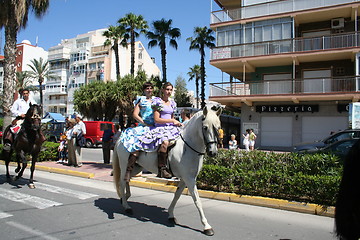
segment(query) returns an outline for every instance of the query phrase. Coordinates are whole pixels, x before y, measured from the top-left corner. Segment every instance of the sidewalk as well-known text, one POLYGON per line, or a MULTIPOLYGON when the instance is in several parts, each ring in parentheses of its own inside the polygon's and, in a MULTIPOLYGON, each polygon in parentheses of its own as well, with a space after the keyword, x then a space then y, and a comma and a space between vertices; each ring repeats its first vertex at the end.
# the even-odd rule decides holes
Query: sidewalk
MULTIPOLYGON (((314 204, 310 204, 295 202, 284 200, 261 197, 257 197, 242 195, 231 193, 225 193, 202 190, 198 190, 200 197, 220 200, 266 207, 305 213, 331 217, 334 217, 334 207, 329 207, 325 209, 321 206, 314 204)), ((112 166, 108 164, 84 161, 82 166, 79 168, 64 165, 60 163, 52 162, 38 162, 36 165, 36 170, 38 170, 56 173, 81 177, 104 181, 112 182, 113 180, 111 175, 112 166)), ((172 179, 161 179, 156 177, 155 174, 142 174, 141 176, 132 178, 130 184, 132 186, 145 188, 169 192, 175 192, 176 190, 177 181, 172 179)), ((0 160, 0 165, 5 165, 4 161, 0 160)), ((189 195, 186 188, 183 193, 189 195)))

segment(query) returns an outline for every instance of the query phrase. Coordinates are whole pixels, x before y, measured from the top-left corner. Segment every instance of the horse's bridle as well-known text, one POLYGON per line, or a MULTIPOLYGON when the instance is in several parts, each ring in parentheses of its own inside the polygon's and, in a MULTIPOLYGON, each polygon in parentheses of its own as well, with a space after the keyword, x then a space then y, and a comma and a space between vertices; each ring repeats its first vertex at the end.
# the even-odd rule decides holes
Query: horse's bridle
MULTIPOLYGON (((204 130, 202 127, 203 139, 204 139, 206 148, 208 148, 208 145, 213 144, 217 144, 218 142, 218 133, 217 129, 213 126, 213 129, 216 136, 215 135, 215 140, 211 141, 207 141, 209 140, 205 137, 204 130)), ((180 132, 180 136, 183 141, 188 147, 199 155, 205 155, 205 152, 200 152, 195 149, 188 144, 183 137, 181 133, 180 132)))

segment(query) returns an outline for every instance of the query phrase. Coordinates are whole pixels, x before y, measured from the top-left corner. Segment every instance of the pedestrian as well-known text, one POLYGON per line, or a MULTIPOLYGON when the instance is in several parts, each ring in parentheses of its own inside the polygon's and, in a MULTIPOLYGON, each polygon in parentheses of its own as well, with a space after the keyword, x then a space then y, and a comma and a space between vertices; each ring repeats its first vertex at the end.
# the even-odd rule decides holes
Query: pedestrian
POLYGON ((250 150, 252 151, 254 150, 255 142, 255 141, 257 137, 257 135, 255 134, 253 129, 250 129, 249 142, 250 150))
POLYGON ((82 165, 82 157, 81 148, 83 144, 84 136, 86 133, 86 127, 83 121, 82 120, 82 116, 78 114, 77 114, 75 119, 76 121, 76 123, 73 129, 73 135, 74 135, 76 139, 77 140, 72 143, 74 143, 75 155, 75 159, 74 166, 77 167, 81 167, 82 165))
POLYGON ((222 128, 220 128, 218 132, 219 136, 219 141, 218 146, 219 148, 223 148, 224 146, 223 147, 224 132, 222 128))
POLYGON ((237 145, 238 147, 237 143, 236 136, 235 134, 231 134, 231 138, 229 142, 229 149, 232 150, 237 149, 237 145))
POLYGON ((102 138, 102 144, 103 160, 105 164, 109 164, 110 162, 110 154, 111 150, 112 138, 114 134, 112 130, 112 125, 108 124, 105 124, 102 138))
POLYGON ((250 139, 250 129, 246 129, 246 133, 244 134, 243 135, 244 140, 243 138, 243 144, 245 148, 246 151, 249 151, 250 139))
POLYGON ((75 166, 76 161, 75 150, 75 146, 76 142, 75 135, 73 134, 75 123, 76 125, 76 120, 72 118, 70 118, 67 123, 68 129, 67 127, 66 135, 68 150, 68 162, 67 166, 75 166))
POLYGON ((66 163, 67 161, 66 155, 67 155, 66 136, 66 135, 61 134, 60 139, 59 148, 58 146, 59 160, 58 159, 57 163, 66 163))
POLYGON ((183 109, 180 115, 182 120, 182 124, 185 126, 187 124, 191 117, 191 112, 189 110, 183 109))

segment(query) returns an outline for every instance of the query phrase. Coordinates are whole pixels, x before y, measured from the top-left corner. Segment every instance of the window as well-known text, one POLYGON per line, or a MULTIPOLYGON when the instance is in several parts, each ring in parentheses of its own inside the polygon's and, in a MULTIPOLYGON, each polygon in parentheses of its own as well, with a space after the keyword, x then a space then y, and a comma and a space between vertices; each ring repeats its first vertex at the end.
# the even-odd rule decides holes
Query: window
POLYGON ((279 40, 286 39, 291 39, 292 33, 292 18, 279 18, 277 19, 267 20, 254 22, 245 24, 237 24, 229 26, 220 27, 216 29, 217 35, 217 46, 224 46, 241 44, 248 43, 258 42, 279 40))

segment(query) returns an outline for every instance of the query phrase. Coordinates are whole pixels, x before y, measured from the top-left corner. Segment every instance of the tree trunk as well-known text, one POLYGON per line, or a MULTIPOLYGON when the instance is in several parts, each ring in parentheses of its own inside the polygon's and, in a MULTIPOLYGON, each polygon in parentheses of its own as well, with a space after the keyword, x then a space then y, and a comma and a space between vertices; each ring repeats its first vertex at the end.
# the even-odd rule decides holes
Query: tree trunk
POLYGON ((195 79, 196 83, 195 81, 196 89, 196 108, 199 109, 199 80, 200 80, 198 76, 196 76, 196 81, 195 79))
POLYGON ((206 85, 205 78, 205 57, 204 46, 201 46, 200 50, 201 54, 201 107, 203 110, 206 104, 205 101, 205 83, 206 85))
POLYGON ((135 36, 133 30, 131 33, 131 67, 130 72, 132 76, 134 76, 135 68, 135 36))
POLYGON ((116 68, 116 72, 117 80, 121 79, 120 78, 120 70, 119 55, 119 51, 118 42, 115 42, 113 48, 115 56, 116 68))
MULTIPOLYGON (((14 101, 14 96, 16 76, 16 47, 18 27, 13 21, 9 21, 9 24, 5 28, 5 43, 4 52, 5 56, 4 67, 3 93, 3 105, 4 123, 4 127, 8 126, 11 122, 11 107, 14 101)), ((13 16, 13 12, 8 14, 13 16)))
POLYGON ((165 83, 167 82, 166 65, 166 46, 161 46, 161 53, 162 67, 163 77, 162 82, 165 83))

